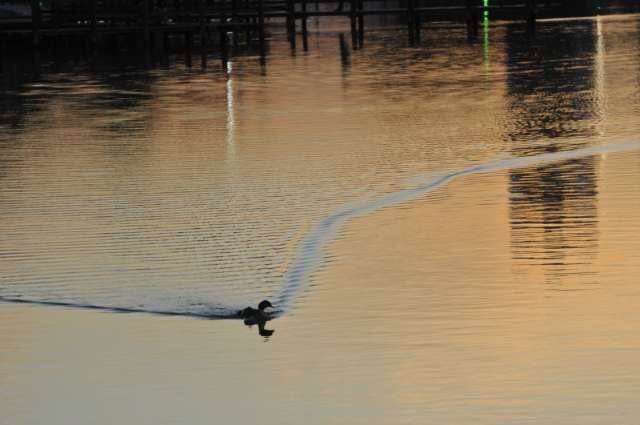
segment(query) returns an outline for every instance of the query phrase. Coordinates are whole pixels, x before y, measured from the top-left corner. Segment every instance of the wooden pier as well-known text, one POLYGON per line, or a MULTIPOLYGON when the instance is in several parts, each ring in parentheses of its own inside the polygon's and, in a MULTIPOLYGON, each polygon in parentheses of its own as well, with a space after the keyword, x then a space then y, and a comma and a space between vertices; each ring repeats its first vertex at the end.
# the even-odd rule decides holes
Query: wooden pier
POLYGON ((304 51, 308 49, 308 18, 341 17, 350 23, 352 49, 362 48, 365 38, 365 22, 372 16, 396 16, 399 22, 406 26, 408 44, 415 45, 420 43, 425 21, 456 21, 465 23, 470 37, 476 36, 482 19, 524 20, 533 26, 539 14, 562 5, 562 0, 448 0, 214 0, 51 0, 47 2, 31 0, 30 4, 23 2, 29 13, 22 16, 0 16, 0 57, 13 44, 20 43, 29 49, 39 49, 58 40, 72 37, 83 41, 94 50, 101 40, 126 37, 131 42, 150 48, 165 48, 170 39, 179 39, 184 50, 190 53, 195 43, 204 55, 212 52, 214 44, 224 61, 228 54, 228 44, 248 43, 259 46, 260 56, 264 59, 266 52, 266 30, 282 25, 293 50, 300 35, 304 51), (212 42, 212 37, 218 37, 218 42, 212 42))

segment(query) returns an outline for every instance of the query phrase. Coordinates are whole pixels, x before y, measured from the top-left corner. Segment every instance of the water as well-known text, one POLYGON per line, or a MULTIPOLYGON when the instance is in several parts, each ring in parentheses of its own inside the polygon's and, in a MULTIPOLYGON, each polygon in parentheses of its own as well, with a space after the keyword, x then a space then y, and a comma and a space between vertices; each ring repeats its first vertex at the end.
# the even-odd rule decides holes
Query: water
POLYGON ((638 350, 638 206, 640 37, 637 16, 542 22, 533 41, 519 24, 491 26, 476 43, 468 44, 463 28, 436 28, 425 33, 422 48, 406 48, 404 32, 389 30, 367 33, 366 48, 341 57, 337 32, 314 34, 310 54, 289 55, 287 41, 275 35, 266 69, 253 56, 233 60, 227 71, 187 69, 178 58, 163 68, 89 71, 75 64, 5 90, 0 113, 0 298, 10 302, 0 303, 0 389, 1 423, 200 423, 223 422, 378 424, 634 423, 640 375, 635 360, 638 350), (276 333, 266 340, 237 321, 194 320, 193 316, 221 318, 264 298, 277 300, 282 316, 268 324, 276 333))

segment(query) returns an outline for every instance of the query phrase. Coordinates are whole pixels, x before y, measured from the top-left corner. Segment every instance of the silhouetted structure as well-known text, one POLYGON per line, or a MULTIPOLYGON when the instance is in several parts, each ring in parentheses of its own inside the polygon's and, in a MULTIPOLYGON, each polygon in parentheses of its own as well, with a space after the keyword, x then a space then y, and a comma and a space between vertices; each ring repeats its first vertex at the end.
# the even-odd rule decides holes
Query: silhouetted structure
MULTIPOLYGON (((513 156, 527 156, 586 147, 586 140, 596 132, 592 125, 599 112, 595 70, 598 49, 596 23, 592 21, 561 22, 561 43, 555 31, 553 40, 545 40, 544 33, 531 40, 516 26, 507 27, 507 86, 514 126, 509 131, 513 156), (572 66, 561 66, 564 60, 571 60, 572 66), (522 63, 527 63, 525 72, 518 72, 522 63), (584 62, 583 66, 577 66, 575 57, 584 62), (537 140, 546 140, 542 145, 537 140)), ((525 264, 543 267, 548 277, 556 278, 579 268, 581 273, 588 273, 588 266, 598 244, 597 215, 597 172, 599 157, 586 157, 511 171, 509 175, 511 236, 512 253, 515 259, 525 264)))
POLYGON ((308 48, 308 18, 330 16, 347 18, 350 22, 353 48, 361 47, 364 42, 365 16, 398 16, 407 23, 409 44, 420 43, 422 23, 426 21, 458 21, 466 23, 472 35, 477 33, 478 21, 483 18, 502 19, 523 19, 533 23, 538 16, 551 16, 574 11, 579 14, 596 12, 594 1, 560 0, 397 0, 393 1, 367 0, 320 0, 312 2, 316 7, 310 7, 308 0, 54 0, 45 1, 32 0, 12 3, 13 7, 0 5, 0 40, 3 56, 11 45, 20 42, 39 49, 44 43, 55 47, 71 38, 84 40, 89 50, 107 38, 111 46, 117 46, 121 38, 152 48, 166 48, 171 39, 176 40, 189 56, 196 42, 204 53, 213 46, 212 37, 217 34, 219 53, 225 59, 228 53, 227 45, 230 40, 235 44, 257 42, 260 47, 261 57, 265 55, 265 29, 267 24, 285 23, 292 49, 296 47, 297 29, 301 30, 304 49, 308 48))

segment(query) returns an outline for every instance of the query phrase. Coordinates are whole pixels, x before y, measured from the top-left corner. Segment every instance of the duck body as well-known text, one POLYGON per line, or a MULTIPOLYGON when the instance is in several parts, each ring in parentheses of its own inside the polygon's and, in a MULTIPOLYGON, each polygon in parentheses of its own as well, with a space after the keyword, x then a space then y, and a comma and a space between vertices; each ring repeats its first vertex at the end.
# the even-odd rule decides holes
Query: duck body
POLYGON ((260 311, 251 307, 245 307, 247 308, 238 311, 237 313, 239 318, 248 318, 255 315, 259 313, 260 311))
POLYGON ((258 310, 251 307, 247 307, 244 309, 238 311, 237 314, 239 318, 245 319, 245 324, 250 325, 268 321, 273 317, 263 310, 267 308, 273 308, 272 304, 268 300, 263 300, 258 306, 258 310))

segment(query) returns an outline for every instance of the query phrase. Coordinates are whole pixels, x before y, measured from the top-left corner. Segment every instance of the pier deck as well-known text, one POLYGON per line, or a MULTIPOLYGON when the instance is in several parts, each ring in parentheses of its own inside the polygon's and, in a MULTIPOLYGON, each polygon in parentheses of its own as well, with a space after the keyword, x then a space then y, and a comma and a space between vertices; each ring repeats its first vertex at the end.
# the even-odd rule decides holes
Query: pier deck
MULTIPOLYGON (((465 23, 470 37, 477 34, 480 21, 485 18, 526 20, 532 26, 539 15, 563 5, 561 0, 538 1, 534 0, 446 0, 316 0, 141 0, 135 1, 113 0, 51 0, 47 2, 33 0, 29 3, 22 2, 22 13, 16 12, 11 16, 0 14, 0 55, 4 55, 9 45, 19 42, 28 48, 39 49, 45 43, 72 37, 84 39, 88 45, 95 45, 100 39, 131 35, 144 46, 151 46, 158 40, 166 40, 170 37, 184 37, 183 47, 190 50, 195 42, 205 51, 208 47, 208 39, 214 34, 219 34, 221 43, 226 43, 230 34, 236 44, 242 37, 247 43, 258 41, 262 57, 265 53, 265 27, 282 25, 294 50, 298 33, 302 36, 304 50, 308 48, 307 19, 323 17, 343 17, 349 21, 353 48, 363 47, 366 17, 381 16, 398 16, 398 22, 406 25, 409 45, 419 43, 424 21, 456 21, 465 23)), ((220 45, 222 55, 225 49, 220 45)))

